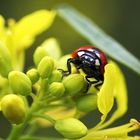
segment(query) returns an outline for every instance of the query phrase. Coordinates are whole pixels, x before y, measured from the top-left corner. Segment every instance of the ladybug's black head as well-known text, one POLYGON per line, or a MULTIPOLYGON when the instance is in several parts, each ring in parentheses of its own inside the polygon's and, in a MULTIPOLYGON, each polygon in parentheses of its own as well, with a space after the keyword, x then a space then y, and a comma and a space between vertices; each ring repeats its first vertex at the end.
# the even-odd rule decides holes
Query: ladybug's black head
POLYGON ((93 75, 93 77, 97 78, 95 79, 100 78, 98 79, 103 80, 103 75, 100 70, 101 62, 99 58, 96 54, 97 53, 95 53, 91 51, 83 50, 81 50, 77 52, 77 56, 74 58, 72 59, 74 59, 73 64, 75 64, 76 68, 81 69, 83 70, 86 75, 93 75))

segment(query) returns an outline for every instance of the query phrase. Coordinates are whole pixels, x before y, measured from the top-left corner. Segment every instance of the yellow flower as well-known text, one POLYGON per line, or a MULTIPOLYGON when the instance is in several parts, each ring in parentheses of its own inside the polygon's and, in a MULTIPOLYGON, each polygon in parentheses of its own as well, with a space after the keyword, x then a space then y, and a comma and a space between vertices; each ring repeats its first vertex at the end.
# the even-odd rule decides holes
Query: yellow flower
POLYGON ((140 123, 134 119, 131 119, 130 122, 124 125, 118 126, 119 127, 110 128, 98 131, 96 131, 96 130, 89 133, 88 134, 87 136, 82 138, 81 140, 92 140, 93 137, 96 140, 105 140, 103 139, 108 140, 112 139, 121 140, 139 140, 140 138, 140 137, 130 137, 129 138, 128 133, 134 130, 140 129, 140 123))
MULTIPOLYGON (((92 97, 93 96, 97 95, 96 100, 93 100, 94 105, 93 108, 94 110, 95 109, 97 105, 97 109, 102 113, 101 118, 101 120, 96 126, 89 130, 88 134, 84 137, 79 140, 88 140, 93 139, 93 137, 97 138, 97 140, 101 140, 105 138, 115 138, 124 139, 128 140, 132 138, 132 140, 136 138, 134 137, 129 137, 128 134, 130 132, 139 129, 139 122, 135 121, 131 121, 130 123, 117 127, 106 129, 105 128, 109 126, 111 124, 116 120, 121 117, 126 113, 127 109, 127 105, 128 101, 126 84, 125 79, 122 72, 118 66, 115 62, 109 61, 109 63, 105 66, 104 81, 104 82, 102 86, 99 91, 95 90, 94 85, 89 89, 88 93, 90 93, 92 97), (109 113, 114 105, 114 100, 116 100, 117 105, 117 109, 112 113, 111 117, 107 120, 106 119, 109 113), (122 128, 125 128, 125 130, 121 132, 122 128)), ((60 45, 54 45, 54 47, 50 48, 51 52, 53 52, 56 50, 58 51, 54 52, 61 58, 57 59, 57 68, 65 70, 67 70, 67 59, 71 57, 70 55, 67 55, 60 57, 59 46, 60 45)), ((56 120, 65 118, 72 111, 65 107, 65 110, 57 108, 51 111, 46 112, 46 114, 48 114, 55 118, 56 120), (58 116, 58 119, 57 117, 54 116, 58 116)), ((89 101, 87 100, 88 103, 84 104, 84 112, 87 112, 93 109, 90 108, 90 110, 87 109, 88 105, 92 105, 91 100, 89 101)), ((73 112, 76 112, 68 117, 74 117, 77 113, 77 111, 82 111, 77 107, 74 108, 77 109, 73 112)), ((77 71, 73 64, 72 67, 72 75, 69 75, 71 76, 78 72, 77 71)), ((37 122, 44 124, 45 126, 49 124, 47 123, 46 125, 44 120, 40 121, 37 122)), ((82 98, 89 98, 88 97, 89 95, 84 94, 84 97, 81 94, 82 98)), ((86 115, 86 113, 80 112, 78 113, 81 113, 81 116, 86 115)), ((80 73, 80 75, 81 73, 84 77, 85 75, 81 70, 80 73)), ((47 52, 45 55, 47 55, 52 56, 52 55, 47 52)), ((74 83, 78 81, 73 81, 72 84, 76 84, 74 83)), ((49 44, 47 42, 48 40, 44 43, 49 44)), ((69 76, 68 77, 64 78, 64 80, 68 78, 69 76)), ((74 88, 70 93, 71 92, 76 89, 74 88)))
POLYGON ((135 130, 140 129, 140 123, 134 119, 131 119, 129 123, 122 125, 117 127, 104 129, 104 128, 108 126, 116 120, 125 114, 127 110, 127 100, 128 100, 127 96, 127 92, 125 80, 123 74, 117 65, 117 64, 111 61, 105 67, 104 82, 100 90, 97 94, 97 104, 98 110, 102 113, 101 120, 97 125, 89 130, 88 135, 80 139, 83 140, 89 140, 94 138, 95 140, 110 139, 115 138, 119 140, 124 139, 128 140, 130 139, 134 140, 137 138, 135 137, 130 137, 129 138, 128 133, 135 130), (114 100, 116 100, 117 106, 117 108, 110 118, 106 121, 106 118, 108 114, 111 110, 114 104, 114 100))
POLYGON ((8 23, 8 27, 5 27, 5 21, 3 17, 1 15, 0 18, 0 42, 4 43, 5 45, 9 50, 11 54, 12 59, 12 63, 15 70, 21 70, 23 69, 24 59, 24 50, 29 47, 31 46, 35 39, 35 37, 50 27, 53 21, 55 16, 55 12, 53 11, 43 10, 39 10, 37 11, 32 13, 24 17, 20 20, 17 22, 16 22, 12 19, 10 19, 8 23))
POLYGON ((114 99, 116 99, 117 105, 117 109, 113 114, 110 119, 106 123, 101 126, 102 128, 107 126, 112 123, 117 119, 126 113, 127 109, 127 102, 128 98, 127 95, 127 91, 125 82, 123 74, 117 65, 117 64, 111 61, 110 63, 105 66, 104 83, 101 88, 99 94, 98 92, 98 96, 97 105, 99 110, 103 115, 101 119, 104 121, 107 115, 110 111, 112 108, 114 104, 114 99))
MULTIPOLYGON (((104 80, 102 85, 99 91, 94 88, 94 85, 91 86, 87 93, 83 93, 88 85, 84 74, 81 69, 80 72, 72 63, 72 74, 64 78, 63 75, 58 69, 67 70, 67 59, 71 57, 70 55, 63 56, 58 41, 54 38, 50 38, 44 41, 36 50, 33 55, 34 62, 37 69, 32 69, 25 74, 21 72, 23 70, 24 62, 24 54, 25 50, 32 45, 37 35, 38 35, 50 27, 56 14, 54 11, 40 10, 24 17, 17 22, 12 19, 8 20, 8 25, 6 28, 4 18, 0 15, 0 66, 1 64, 0 72, 0 85, 1 89, 0 102, 0 109, 8 120, 9 120, 13 123, 18 124, 24 122, 24 118, 26 121, 26 106, 27 100, 21 96, 9 93, 13 92, 24 96, 28 95, 32 95, 33 99, 33 106, 36 100, 40 108, 39 113, 43 113, 43 115, 49 116, 55 119, 55 129, 67 138, 81 138, 78 140, 88 140, 92 139, 99 140, 105 139, 105 140, 114 138, 119 140, 124 139, 126 140, 138 138, 140 137, 129 137, 128 133, 135 130, 140 129, 140 124, 136 119, 131 119, 129 123, 113 128, 106 128, 116 120, 125 114, 127 110, 127 101, 128 103, 126 84, 123 74, 115 62, 110 61, 105 67, 104 80), (81 122, 78 119, 94 109, 98 109, 102 115, 99 123, 95 126, 87 131, 86 126, 81 122), (114 105, 116 99, 117 106, 116 110, 108 118, 108 116, 114 105), (36 89, 35 94, 32 94, 32 84, 35 84, 36 89), (37 101, 35 97, 40 97, 37 101), (6 78, 5 83, 1 84, 6 78), (47 98, 43 98, 45 94, 47 98)), ((49 126, 48 119, 47 121, 41 118, 34 118, 35 121, 44 126, 49 126)))
MULTIPOLYGON (((123 74, 120 69, 118 65, 114 62, 113 61, 109 61, 109 63, 105 66, 104 81, 102 86, 100 89, 100 91, 95 90, 94 85, 89 89, 88 93, 97 94, 97 105, 98 109, 102 114, 102 116, 101 121, 105 121, 106 118, 108 113, 110 112, 114 104, 114 100, 116 100, 117 104, 117 109, 113 114, 111 118, 105 123, 101 126, 102 128, 107 126, 114 122, 114 121, 122 116, 126 113, 127 109, 127 103, 128 101, 126 85, 125 80, 123 74)), ((67 61, 65 57, 65 62, 62 67, 67 67, 66 64, 67 61)), ((81 73, 84 77, 85 76, 85 72, 84 74, 82 70, 80 70, 80 75, 81 73)), ((63 61, 63 57, 60 60, 60 66, 61 64, 62 59, 63 61)), ((68 59, 70 56, 66 58, 68 59)), ((85 103, 85 107, 86 109, 86 105, 85 103)), ((74 81, 73 84, 75 84, 74 81)))
MULTIPOLYGON (((118 66, 115 62, 111 61, 109 61, 109 63, 105 66, 104 81, 102 86, 100 89, 100 91, 98 91, 94 89, 94 85, 89 89, 88 93, 97 94, 97 106, 98 110, 102 113, 101 121, 99 124, 100 126, 100 123, 103 125, 99 127, 101 127, 102 128, 107 126, 114 122, 114 121, 126 113, 127 109, 127 103, 128 101, 126 85, 125 80, 123 74, 118 66), (105 120, 108 114, 111 110, 114 104, 114 100, 116 100, 117 104, 117 109, 113 114, 111 118, 106 123, 102 124, 105 120)), ((81 74, 84 75, 86 75, 82 72, 84 71, 80 71, 81 74)))

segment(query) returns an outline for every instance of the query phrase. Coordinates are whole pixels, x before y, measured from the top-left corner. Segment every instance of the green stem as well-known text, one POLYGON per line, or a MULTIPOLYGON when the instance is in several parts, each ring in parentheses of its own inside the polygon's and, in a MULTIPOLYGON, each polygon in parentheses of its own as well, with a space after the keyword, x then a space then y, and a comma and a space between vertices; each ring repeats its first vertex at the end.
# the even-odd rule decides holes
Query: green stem
MULTIPOLYGON (((32 105, 28 111, 24 122, 22 124, 18 125, 14 125, 11 132, 8 137, 7 140, 19 140, 19 139, 25 128, 28 124, 28 123, 32 118, 34 113, 35 113, 42 108, 44 107, 39 103, 44 101, 41 100, 44 99, 44 98, 46 94, 47 93, 43 90, 40 90, 38 94, 36 95, 37 97, 38 98, 34 97, 34 101, 33 101, 32 105)), ((51 103, 52 100, 55 100, 51 98, 51 97, 46 100, 46 101, 48 104, 51 103)), ((54 124, 56 122, 50 117, 45 118, 49 120, 54 124)), ((43 83, 43 80, 42 81, 43 83)))
POLYGON ((14 127, 13 127, 11 132, 8 137, 7 140, 18 140, 21 135, 21 134, 26 126, 27 126, 28 122, 31 120, 32 116, 32 114, 40 109, 41 107, 39 103, 44 93, 42 92, 41 91, 37 99, 36 97, 36 100, 35 100, 30 108, 27 113, 25 120, 22 124, 18 125, 14 125, 14 127))
POLYGON ((85 115, 85 112, 82 112, 78 110, 76 110, 76 112, 74 116, 74 117, 78 119, 85 115))
POLYGON ((33 116, 42 118, 47 120, 53 124, 54 125, 56 121, 50 116, 46 114, 34 113, 33 116))
POLYGON ((13 125, 12 131, 11 132, 8 138, 6 139, 9 140, 15 140, 19 138, 19 137, 26 125, 24 122, 23 124, 19 125, 13 125))
POLYGON ((13 125, 12 131, 11 132, 7 139, 8 140, 18 140, 25 127, 26 127, 28 123, 32 117, 32 113, 36 111, 36 109, 37 111, 39 107, 38 106, 38 102, 34 102, 29 111, 27 114, 25 121, 24 120, 23 124, 17 125, 13 125))
POLYGON ((60 138, 52 137, 42 137, 28 136, 24 136, 26 137, 22 137, 18 140, 64 140, 64 138, 60 138))
POLYGON ((39 127, 37 123, 35 121, 34 123, 30 125, 28 129, 26 131, 26 135, 31 136, 32 136, 39 127))

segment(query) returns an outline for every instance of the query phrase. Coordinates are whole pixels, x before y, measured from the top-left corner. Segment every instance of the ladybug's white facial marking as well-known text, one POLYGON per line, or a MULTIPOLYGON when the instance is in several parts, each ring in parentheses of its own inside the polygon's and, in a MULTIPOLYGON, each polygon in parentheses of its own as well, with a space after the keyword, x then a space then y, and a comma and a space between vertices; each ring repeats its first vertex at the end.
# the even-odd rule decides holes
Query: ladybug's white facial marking
POLYGON ((89 59, 89 57, 87 56, 85 56, 85 59, 89 59))
POLYGON ((100 63, 98 59, 95 59, 95 64, 96 66, 100 66, 100 63))
POLYGON ((97 55, 100 59, 100 54, 98 53, 96 53, 96 57, 97 55))
POLYGON ((93 52, 95 51, 92 49, 88 49, 88 51, 93 52))
POLYGON ((93 61, 92 57, 90 60, 91 61, 93 61))
POLYGON ((81 56, 86 53, 83 51, 79 51, 78 54, 78 56, 81 56))

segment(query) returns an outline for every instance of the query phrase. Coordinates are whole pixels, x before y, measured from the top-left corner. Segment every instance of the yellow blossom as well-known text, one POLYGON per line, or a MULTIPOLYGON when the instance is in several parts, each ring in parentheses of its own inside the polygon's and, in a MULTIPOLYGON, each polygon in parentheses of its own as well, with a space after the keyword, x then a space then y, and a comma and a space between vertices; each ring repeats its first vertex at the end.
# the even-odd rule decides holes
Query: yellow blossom
POLYGON ((16 23, 13 19, 9 20, 8 25, 10 26, 6 27, 5 26, 5 21, 3 17, 1 15, 0 18, 0 41, 5 44, 5 45, 9 50, 11 54, 12 58, 12 63, 15 70, 21 70, 23 69, 24 61, 24 53, 25 49, 31 46, 35 39, 35 37, 50 27, 53 21, 55 16, 55 12, 54 11, 50 11, 43 9, 44 10, 39 10, 28 15, 24 17, 16 23))
MULTIPOLYGON (((140 129, 140 124, 136 119, 131 119, 129 123, 119 126, 111 128, 106 128, 111 124, 126 113, 127 109, 127 101, 128 103, 126 84, 123 74, 118 66, 115 62, 110 61, 105 65, 104 80, 100 90, 95 89, 94 84, 93 84, 86 93, 86 89, 89 83, 86 79, 86 74, 80 69, 73 64, 71 64, 71 74, 67 76, 62 72, 68 70, 67 60, 72 56, 70 54, 62 56, 62 54, 59 43, 55 38, 46 39, 35 51, 33 55, 35 66, 25 74, 22 71, 24 67, 24 56, 25 50, 31 46, 38 35, 50 27, 54 20, 56 14, 55 11, 50 11, 42 9, 25 16, 18 21, 10 19, 5 23, 5 19, 0 15, 0 86, 0 110, 11 123, 17 124, 24 123, 19 126, 14 126, 8 140, 19 139, 22 132, 32 120, 39 125, 47 127, 51 125, 61 134, 66 138, 75 138, 81 140, 109 140, 113 139, 120 140, 132 140, 139 139, 139 137, 129 137, 129 132, 140 129), (94 109, 98 109, 101 114, 99 123, 91 128, 89 129, 78 119, 94 109), (33 97, 32 104, 28 104, 27 95, 33 97), (114 101, 116 101, 116 110, 113 112, 114 101), (4 24, 7 23, 7 26, 4 24)), ((29 131, 32 133, 33 126, 29 131)), ((96 80, 94 77, 90 79, 96 80)))

